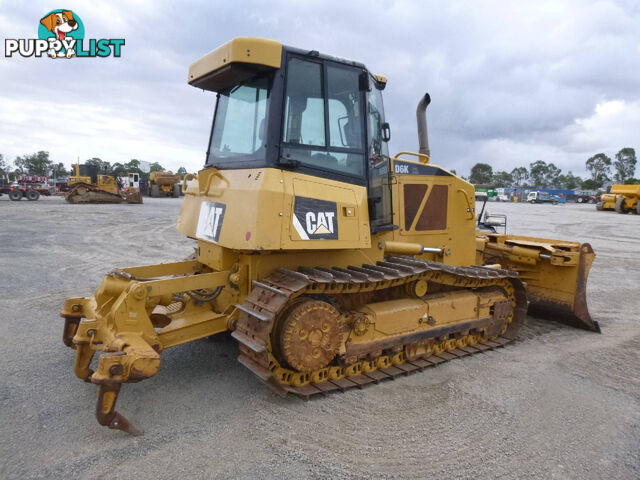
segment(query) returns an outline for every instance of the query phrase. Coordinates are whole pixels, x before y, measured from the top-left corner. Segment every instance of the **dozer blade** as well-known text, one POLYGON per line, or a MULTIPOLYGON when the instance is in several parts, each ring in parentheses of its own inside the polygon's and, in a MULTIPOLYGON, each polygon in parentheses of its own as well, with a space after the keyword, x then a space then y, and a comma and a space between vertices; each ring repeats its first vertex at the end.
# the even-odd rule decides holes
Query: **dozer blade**
POLYGON ((123 198, 127 203, 134 204, 141 204, 143 203, 143 199, 142 194, 138 191, 128 191, 126 192, 122 192, 121 194, 123 198))
POLYGON ((526 284, 527 294, 530 301, 528 313, 534 316, 556 321, 591 331, 600 332, 599 324, 590 317, 586 297, 586 288, 588 275, 595 255, 590 244, 519 236, 478 233, 478 242, 483 264, 493 264, 498 263, 504 268, 515 270, 526 284))

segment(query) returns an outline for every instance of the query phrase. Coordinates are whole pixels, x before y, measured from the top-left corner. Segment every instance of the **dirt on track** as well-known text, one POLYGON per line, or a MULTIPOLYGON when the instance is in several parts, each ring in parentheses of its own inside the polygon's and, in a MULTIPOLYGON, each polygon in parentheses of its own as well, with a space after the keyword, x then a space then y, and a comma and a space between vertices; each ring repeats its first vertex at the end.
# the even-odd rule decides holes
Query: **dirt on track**
POLYGON ((237 347, 232 339, 203 340, 165 351, 159 373, 149 380, 123 386, 118 409, 147 432, 141 438, 100 427, 94 419, 95 386, 81 382, 73 375, 73 352, 62 345, 60 309, 66 297, 92 294, 106 272, 114 267, 172 261, 186 257, 195 243, 175 231, 180 199, 146 199, 143 205, 69 205, 60 197, 42 198, 36 202, 10 202, 3 195, 0 206, 0 478, 288 478, 513 478, 638 479, 640 470, 640 216, 596 211, 593 205, 488 204, 491 212, 508 214, 509 233, 591 242, 597 255, 588 284, 589 308, 604 332, 600 335, 528 317, 517 342, 499 350, 475 355, 389 382, 305 402, 295 398, 280 399, 236 361, 237 347))

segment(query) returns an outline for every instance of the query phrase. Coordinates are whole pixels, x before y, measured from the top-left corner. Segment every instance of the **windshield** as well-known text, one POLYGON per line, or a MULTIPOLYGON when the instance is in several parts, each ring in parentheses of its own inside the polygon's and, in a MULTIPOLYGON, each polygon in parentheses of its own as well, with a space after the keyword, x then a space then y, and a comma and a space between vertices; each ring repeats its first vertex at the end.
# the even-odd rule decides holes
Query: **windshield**
POLYGON ((220 92, 217 102, 207 161, 207 165, 219 165, 240 160, 253 160, 264 157, 263 147, 266 140, 266 119, 267 105, 269 96, 270 76, 262 76, 220 92))

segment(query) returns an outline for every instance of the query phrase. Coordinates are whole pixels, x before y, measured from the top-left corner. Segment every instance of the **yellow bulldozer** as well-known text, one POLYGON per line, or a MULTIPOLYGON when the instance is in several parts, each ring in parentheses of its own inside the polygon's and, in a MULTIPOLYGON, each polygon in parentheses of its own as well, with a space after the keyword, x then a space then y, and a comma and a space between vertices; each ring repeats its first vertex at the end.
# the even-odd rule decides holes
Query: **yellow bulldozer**
POLYGON ((123 180, 113 175, 103 174, 99 174, 99 166, 75 163, 74 166, 74 175, 68 176, 67 183, 70 188, 64 197, 67 202, 75 204, 98 203, 142 203, 142 197, 138 189, 133 186, 138 184, 138 173, 129 173, 125 179, 123 180))
POLYGON ((586 243, 477 232, 474 186, 431 161, 427 133, 426 110, 431 98, 425 93, 417 105, 419 151, 389 155, 390 126, 385 120, 382 96, 387 78, 372 74, 363 64, 309 50, 294 48, 267 39, 237 38, 192 63, 188 75, 189 85, 218 94, 205 168, 182 179, 185 197, 177 223, 178 230, 198 244, 193 258, 172 263, 112 269, 92 297, 69 298, 62 309, 64 343, 75 350, 75 375, 98 386, 96 413, 99 424, 131 433, 140 433, 115 407, 121 384, 150 378, 159 370, 163 350, 230 330, 239 347, 238 360, 274 391, 304 398, 379 382, 457 358, 500 347, 514 339, 528 312, 599 333, 599 324, 590 317, 586 300, 586 281, 595 253, 586 243))
POLYGON ((155 171, 150 173, 149 178, 149 196, 153 197, 166 196, 171 196, 174 198, 178 198, 181 193, 180 176, 175 174, 171 171, 167 172, 161 171, 155 171))
POLYGON ((625 214, 631 212, 640 214, 640 185, 615 184, 611 186, 609 193, 601 195, 601 200, 596 206, 596 210, 614 210, 618 213, 625 214))

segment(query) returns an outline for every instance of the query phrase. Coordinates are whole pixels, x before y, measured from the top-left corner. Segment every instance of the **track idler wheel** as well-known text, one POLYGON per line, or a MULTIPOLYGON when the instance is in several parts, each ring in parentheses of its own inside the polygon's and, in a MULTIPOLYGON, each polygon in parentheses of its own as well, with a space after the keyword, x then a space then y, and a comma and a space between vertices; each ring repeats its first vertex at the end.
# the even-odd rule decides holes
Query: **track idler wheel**
POLYGON ((299 372, 311 372, 326 367, 334 358, 339 350, 341 339, 340 315, 336 309, 326 302, 308 299, 297 302, 290 306, 279 320, 277 326, 272 335, 272 344, 277 358, 299 372))

